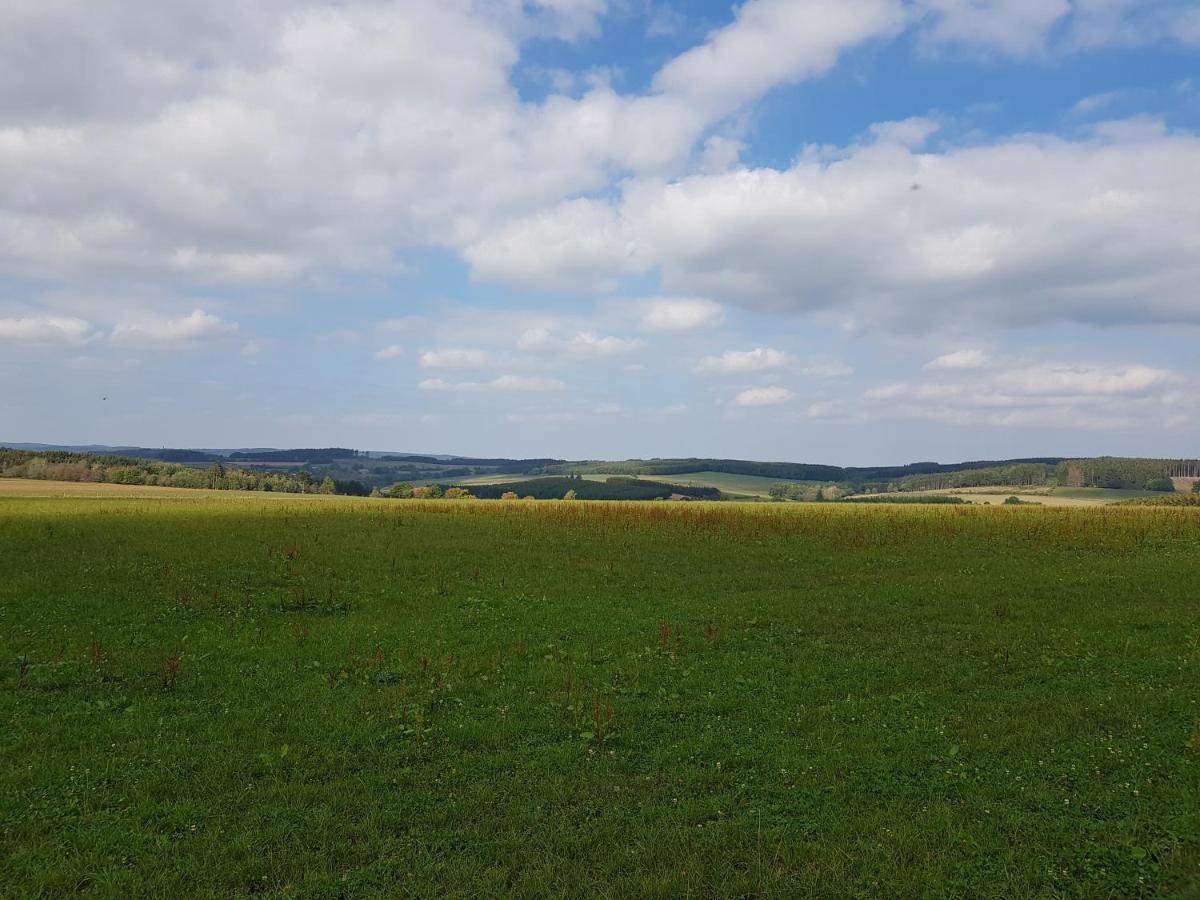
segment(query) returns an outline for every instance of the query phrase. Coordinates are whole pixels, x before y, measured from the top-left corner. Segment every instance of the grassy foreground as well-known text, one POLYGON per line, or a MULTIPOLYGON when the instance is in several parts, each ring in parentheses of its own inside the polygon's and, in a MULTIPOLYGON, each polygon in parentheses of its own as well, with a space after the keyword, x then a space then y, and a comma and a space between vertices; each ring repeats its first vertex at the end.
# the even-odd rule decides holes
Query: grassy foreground
POLYGON ((1192 896, 1200 885, 1200 517, 1197 509, 922 508, 707 504, 621 504, 222 499, 201 496, 0 499, 0 895, 369 897, 454 895, 1087 897, 1192 896))

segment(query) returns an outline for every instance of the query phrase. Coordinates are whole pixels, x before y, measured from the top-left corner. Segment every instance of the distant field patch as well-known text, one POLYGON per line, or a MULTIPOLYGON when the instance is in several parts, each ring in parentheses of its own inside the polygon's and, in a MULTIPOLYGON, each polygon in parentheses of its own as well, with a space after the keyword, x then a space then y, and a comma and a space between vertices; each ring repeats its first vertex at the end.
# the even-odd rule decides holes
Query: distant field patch
POLYGON ((62 482, 43 480, 0 478, 0 496, 51 497, 117 496, 132 497, 156 497, 190 495, 195 496, 206 496, 222 492, 197 489, 87 482, 62 482))
MULTIPOLYGON (((653 476, 656 480, 688 486, 705 486, 714 487, 728 494, 756 497, 767 497, 771 487, 782 483, 780 479, 757 476, 742 475, 717 472, 697 472, 678 475, 653 476)), ((786 482, 790 484, 803 483, 819 484, 815 482, 786 482)))
POLYGON ((1036 503, 1049 507, 1089 507, 1110 505, 1133 499, 1164 496, 1155 492, 1096 488, 1029 487, 993 485, 922 492, 908 492, 883 496, 939 495, 959 497, 969 503, 977 505, 998 505, 1012 495, 1027 503, 1036 503))
MULTIPOLYGON (((755 498, 764 498, 768 496, 770 488, 781 483, 781 479, 714 472, 696 472, 694 473, 646 476, 641 476, 641 480, 680 485, 686 487, 713 487, 727 494, 755 498)), ((454 483, 467 487, 471 485, 492 485, 512 483, 527 480, 530 476, 518 474, 481 476, 458 480, 454 483)), ((617 473, 590 473, 582 475, 585 480, 602 482, 614 477, 631 477, 617 473)))
POLYGON ((256 500, 295 500, 306 499, 326 502, 345 498, 320 495, 261 491, 230 491, 143 485, 131 485, 95 482, 65 482, 46 480, 0 478, 0 497, 55 498, 115 497, 130 498, 204 498, 235 500, 249 496, 256 500))
POLYGON ((1054 487, 1051 494, 1052 497, 1095 502, 1100 503, 1111 503, 1150 497, 1163 496, 1162 492, 1122 489, 1054 487))

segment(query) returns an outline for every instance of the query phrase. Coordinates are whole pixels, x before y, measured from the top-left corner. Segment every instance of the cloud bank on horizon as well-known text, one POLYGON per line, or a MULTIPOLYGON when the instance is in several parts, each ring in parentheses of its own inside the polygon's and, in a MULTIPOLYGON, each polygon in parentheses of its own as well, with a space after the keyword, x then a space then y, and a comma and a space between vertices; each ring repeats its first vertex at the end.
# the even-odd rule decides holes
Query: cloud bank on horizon
POLYGON ((11 0, 0 20, 0 439, 181 445, 353 445, 378 449, 577 456, 726 455, 870 463, 1043 453, 1197 455, 1200 340, 1200 10, 1193 0, 554 0, 219 0, 101 8, 74 0, 11 0))

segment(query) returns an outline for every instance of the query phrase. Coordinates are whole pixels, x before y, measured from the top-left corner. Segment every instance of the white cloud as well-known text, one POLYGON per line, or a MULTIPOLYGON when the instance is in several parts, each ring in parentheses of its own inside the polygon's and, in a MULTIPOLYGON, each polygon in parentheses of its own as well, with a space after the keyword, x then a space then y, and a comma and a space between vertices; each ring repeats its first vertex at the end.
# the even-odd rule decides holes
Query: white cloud
POLYGON ((1127 96, 1128 92, 1124 91, 1110 91, 1101 93, 1090 95, 1079 100, 1071 110, 1077 115, 1089 115, 1107 107, 1127 96))
POLYGON ((670 332, 689 331, 710 327, 720 322, 723 316, 723 310, 720 304, 708 299, 655 299, 641 302, 641 325, 648 330, 670 332))
MULTIPOLYGON (((789 170, 741 168, 715 175, 695 175, 671 181, 644 179, 628 182, 619 200, 576 201, 571 220, 601 222, 598 231, 563 230, 556 255, 543 261, 546 282, 587 270, 583 283, 595 283, 589 265, 609 252, 641 273, 659 270, 666 290, 773 312, 836 310, 874 326, 919 330, 966 321, 1010 325, 1064 320, 1105 325, 1134 322, 1200 322, 1194 287, 1200 280, 1200 192, 1183 186, 1200 185, 1200 136, 1165 132, 1160 123, 1101 127, 1091 139, 1073 141, 1039 134, 921 154, 896 143, 856 145, 839 151, 810 147, 789 170), (584 261, 557 272, 553 267, 573 258, 584 261), (592 211, 581 216, 579 203, 588 203, 592 211)), ((496 239, 502 243, 523 231, 519 221, 496 239)), ((542 213, 543 227, 553 231, 554 213, 542 213)))
POLYGON ((874 124, 869 130, 872 137, 881 144, 895 144, 912 149, 919 149, 927 143, 930 137, 940 129, 939 123, 932 119, 923 117, 915 117, 904 120, 874 124))
POLYGON ((788 389, 776 386, 747 389, 738 394, 734 400, 734 405, 746 407, 759 407, 786 404, 795 399, 795 394, 788 389))
POLYGON ((504 227, 492 230, 464 250, 464 256, 478 279, 541 289, 610 291, 614 289, 620 276, 635 272, 639 265, 634 258, 634 247, 609 208, 585 199, 576 199, 537 213, 527 218, 511 220, 504 227))
POLYGON ((85 344, 92 340, 95 336, 88 322, 80 318, 59 316, 35 316, 22 318, 0 318, 0 341, 36 344, 62 344, 76 346, 85 344))
POLYGON ((914 385, 906 383, 897 383, 866 391, 864 395, 867 399, 879 401, 903 399, 916 400, 934 400, 958 397, 963 393, 963 388, 957 385, 937 384, 928 384, 914 385))
POLYGON ((1075 12, 1068 38, 1073 46, 1087 48, 1109 45, 1124 45, 1128 46, 1166 41, 1186 44, 1200 44, 1200 13, 1193 0, 1074 0, 1075 12))
POLYGON ((567 386, 562 382, 552 378, 503 375, 489 382, 449 382, 442 379, 429 379, 419 382, 418 388, 425 391, 440 392, 480 393, 497 392, 547 392, 563 390, 567 386))
POLYGON ((1034 366, 1018 365, 985 372, 967 369, 947 369, 942 377, 956 380, 912 384, 904 382, 881 386, 864 392, 862 405, 851 412, 860 419, 893 419, 940 422, 961 426, 1072 428, 1095 430, 1161 429, 1177 419, 1181 393, 1195 387, 1185 377, 1171 371, 1143 366, 1108 366, 1069 364, 1046 364, 1034 366))
MULTIPOLYGON (((25 275, 84 278, 96 270, 199 281, 284 281, 320 270, 394 271, 396 247, 437 245, 469 249, 477 272, 516 281, 529 262, 482 238, 507 218, 529 216, 566 198, 605 188, 619 174, 682 171, 712 126, 777 85, 819 75, 834 65, 841 53, 869 39, 896 33, 903 21, 901 0, 746 0, 732 23, 662 68, 645 95, 621 95, 600 77, 579 98, 556 93, 539 102, 524 101, 510 79, 527 39, 588 35, 608 9, 607 0, 411 0, 389 3, 355 0, 334 4, 289 0, 187 2, 162 0, 149 8, 108 9, 61 0, 9 0, 0 39, 0 271, 25 275)), ((607 284, 621 269, 607 255, 602 261, 607 284)), ((554 234, 542 233, 541 251, 554 257, 554 234)), ((563 273, 569 260, 549 267, 563 273)))
POLYGON ((400 345, 392 344, 376 352, 375 355, 376 359, 385 360, 398 358, 404 354, 404 348, 400 345))
MULTIPOLYGON (((613 289, 622 276, 652 270, 669 242, 586 200, 627 177, 669 183, 694 164, 716 174, 737 163, 740 143, 715 129, 773 88, 826 73, 846 51, 916 25, 933 41, 984 41, 1015 52, 1032 51, 1069 11, 1073 44, 1200 40, 1200 11, 1188 0, 921 0, 914 7, 899 0, 748 0, 736 7, 732 21, 660 68, 643 94, 622 94, 598 78, 578 98, 557 93, 537 102, 524 101, 511 78, 526 40, 549 37, 575 38, 592 32, 609 9, 605 0, 408 0, 404 2, 283 0, 187 2, 172 0, 116 8, 58 0, 8 0, 0 33, 0 274, 84 280, 98 272, 205 282, 276 282, 331 271, 395 271, 397 247, 433 244, 464 251, 477 277, 538 286, 613 289)), ((814 218, 825 213, 837 223, 860 198, 815 189, 788 198, 814 218)), ((918 147, 933 124, 916 118, 881 129, 882 143, 918 147)), ((748 291, 770 278, 734 268, 708 276, 728 291, 748 291)), ((725 219, 750 219, 755 198, 728 197, 725 219)))
POLYGON ((831 362, 807 364, 799 369, 800 374, 809 377, 826 379, 837 378, 843 378, 854 374, 854 369, 842 363, 831 362))
POLYGON ((146 318, 141 320, 122 322, 116 325, 111 333, 112 340, 123 343, 174 344, 217 340, 236 335, 239 331, 239 324, 225 321, 200 309, 196 309, 188 316, 175 319, 146 318))
POLYGON ((711 111, 713 117, 725 115, 773 87, 816 75, 832 67, 842 50, 876 38, 897 34, 905 25, 905 12, 899 0, 750 0, 737 9, 734 22, 710 35, 706 42, 671 61, 655 76, 654 87, 662 93, 686 98, 691 106, 711 111))
POLYGON ((568 338, 559 338, 546 327, 537 327, 524 331, 517 341, 518 350, 546 357, 555 357, 566 360, 599 360, 632 353, 643 347, 645 342, 639 339, 600 335, 589 331, 580 331, 568 338))
POLYGON ((977 349, 966 349, 945 354, 932 360, 923 367, 928 370, 948 370, 979 369, 987 367, 990 361, 986 353, 977 349))
POLYGON ((1042 50, 1051 27, 1068 16, 1072 8, 1070 0, 917 0, 917 10, 929 17, 926 36, 934 41, 988 46, 1016 55, 1028 55, 1042 50))
POLYGON ((422 368, 441 369, 466 369, 481 368, 489 364, 488 354, 484 350, 465 348, 447 348, 428 351, 421 354, 419 363, 422 368))
POLYGON ((687 27, 687 17, 680 11, 670 6, 664 5, 657 5, 652 8, 646 28, 647 38, 669 37, 680 33, 687 27))
POLYGON ((607 10, 608 0, 532 0, 532 6, 550 15, 550 27, 551 33, 563 38, 572 39, 595 32, 597 25, 597 21, 607 10))
POLYGON ((996 386, 1029 395, 1060 395, 1105 396, 1139 394, 1168 383, 1172 375, 1169 371, 1143 366, 1133 366, 1121 369, 1083 366, 1036 366, 999 373, 995 379, 996 386))
POLYGON ((727 351, 719 356, 712 356, 701 359, 697 365, 697 371, 704 373, 714 373, 729 374, 775 370, 789 367, 795 363, 795 358, 787 353, 769 348, 760 347, 747 351, 727 351))
POLYGON ((1200 43, 1200 17, 1193 0, 916 0, 916 9, 923 23, 922 37, 929 45, 944 43, 985 49, 1017 56, 1057 54, 1109 45, 1133 46, 1161 42, 1200 43))

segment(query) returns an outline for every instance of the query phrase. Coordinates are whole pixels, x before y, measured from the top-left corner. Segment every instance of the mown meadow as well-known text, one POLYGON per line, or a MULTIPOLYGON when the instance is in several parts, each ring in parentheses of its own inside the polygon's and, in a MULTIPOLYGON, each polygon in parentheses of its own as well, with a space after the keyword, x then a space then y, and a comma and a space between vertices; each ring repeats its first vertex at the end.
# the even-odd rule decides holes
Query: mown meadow
POLYGON ((129 897, 656 896, 1082 897, 1194 896, 1200 888, 1200 509, 422 501, 180 496, 0 497, 0 895, 129 897))

